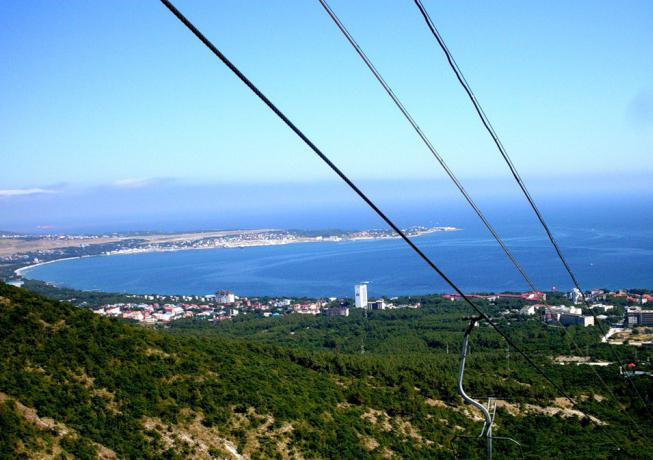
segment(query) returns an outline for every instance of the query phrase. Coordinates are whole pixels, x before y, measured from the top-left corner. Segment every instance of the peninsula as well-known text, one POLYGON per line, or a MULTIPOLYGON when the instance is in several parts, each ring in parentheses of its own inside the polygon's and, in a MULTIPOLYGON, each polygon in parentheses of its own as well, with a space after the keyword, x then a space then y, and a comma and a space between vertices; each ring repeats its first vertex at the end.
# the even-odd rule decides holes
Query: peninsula
MULTIPOLYGON (((7 232, 0 232, 0 279, 9 280, 21 277, 21 270, 35 265, 63 259, 100 255, 187 250, 194 249, 237 248, 298 243, 357 240, 387 239, 398 238, 397 234, 391 230, 325 230, 315 231, 268 229, 253 229, 248 230, 227 230, 174 233, 152 232, 137 232, 94 234, 22 234, 7 232)), ((422 226, 414 226, 403 230, 407 235, 412 237, 435 232, 448 232, 460 230, 456 227, 444 226, 430 227, 422 226)))

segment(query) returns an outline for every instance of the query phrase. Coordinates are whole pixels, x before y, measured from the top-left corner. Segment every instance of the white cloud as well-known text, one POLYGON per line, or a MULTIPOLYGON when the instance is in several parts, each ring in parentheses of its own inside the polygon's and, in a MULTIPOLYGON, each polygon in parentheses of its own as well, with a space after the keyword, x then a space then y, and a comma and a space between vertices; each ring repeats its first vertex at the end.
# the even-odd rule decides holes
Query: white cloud
POLYGON ((161 182, 161 179, 149 178, 127 178, 125 179, 117 180, 112 183, 113 186, 119 188, 141 188, 151 186, 161 182))
POLYGON ((46 189, 38 188, 27 188, 25 189, 0 189, 0 197, 10 197, 31 195, 42 194, 47 194, 56 193, 55 191, 46 189))

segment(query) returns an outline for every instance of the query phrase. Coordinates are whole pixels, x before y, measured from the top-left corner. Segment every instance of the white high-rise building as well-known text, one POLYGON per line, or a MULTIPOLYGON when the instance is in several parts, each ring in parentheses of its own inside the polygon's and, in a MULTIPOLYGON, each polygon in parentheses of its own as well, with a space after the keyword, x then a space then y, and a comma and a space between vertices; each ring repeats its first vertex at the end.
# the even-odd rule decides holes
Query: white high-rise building
POLYGON ((367 288, 367 284, 364 283, 355 285, 355 308, 367 308, 368 302, 367 288))

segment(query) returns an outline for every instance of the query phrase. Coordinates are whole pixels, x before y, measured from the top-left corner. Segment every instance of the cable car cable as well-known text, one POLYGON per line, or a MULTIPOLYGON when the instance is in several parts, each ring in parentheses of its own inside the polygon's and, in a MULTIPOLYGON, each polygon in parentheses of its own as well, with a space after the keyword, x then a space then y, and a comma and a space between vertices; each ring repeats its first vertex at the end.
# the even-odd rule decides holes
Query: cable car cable
POLYGON ((458 287, 420 248, 360 189, 278 108, 214 45, 168 0, 160 0, 164 5, 178 19, 220 60, 271 110, 323 161, 391 228, 408 244, 413 251, 453 289, 492 327, 526 360, 528 364, 532 367, 561 394, 573 404, 577 405, 575 401, 554 381, 504 332, 500 329, 494 321, 465 295, 458 287))

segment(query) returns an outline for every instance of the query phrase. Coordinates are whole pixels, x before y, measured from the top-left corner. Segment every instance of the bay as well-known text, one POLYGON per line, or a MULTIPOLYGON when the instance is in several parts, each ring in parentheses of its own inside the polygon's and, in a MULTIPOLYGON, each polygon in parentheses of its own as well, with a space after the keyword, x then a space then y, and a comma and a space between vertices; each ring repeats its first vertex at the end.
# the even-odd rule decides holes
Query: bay
MULTIPOLYGON (((22 272, 26 278, 37 279, 72 288, 113 292, 179 294, 205 294, 228 288, 238 295, 259 296, 352 296, 354 283, 368 280, 370 297, 452 292, 450 288, 399 239, 375 240, 306 243, 229 249, 209 249, 102 256, 65 260, 34 267, 22 272)), ((584 288, 622 288, 653 287, 653 232, 646 226, 615 229, 614 225, 586 227, 580 225, 573 227, 556 227, 555 232, 565 254, 584 288)), ((416 243, 466 292, 527 291, 528 286, 498 247, 483 231, 472 228, 454 232, 432 233, 415 238, 416 243)), ((542 232, 535 227, 515 226, 503 228, 506 242, 540 289, 571 289, 571 281, 542 232)))

